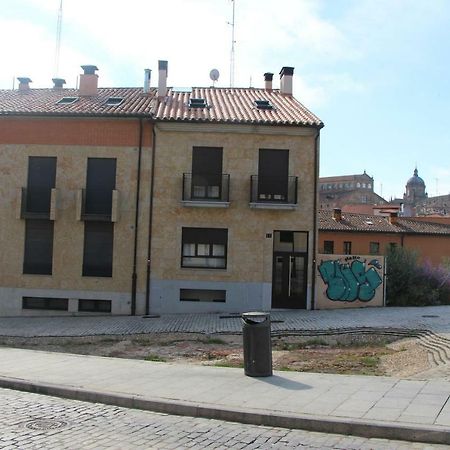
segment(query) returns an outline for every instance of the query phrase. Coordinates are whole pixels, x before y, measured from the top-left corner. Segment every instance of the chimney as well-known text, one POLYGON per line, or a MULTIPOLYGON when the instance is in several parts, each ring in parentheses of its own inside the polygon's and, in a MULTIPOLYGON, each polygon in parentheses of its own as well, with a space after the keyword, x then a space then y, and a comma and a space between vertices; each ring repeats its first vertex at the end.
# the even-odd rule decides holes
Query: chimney
POLYGON ((264 74, 265 86, 265 90, 270 91, 272 91, 272 87, 273 73, 266 73, 264 74))
POLYGON ((340 222, 342 219, 342 212, 341 208, 334 208, 333 211, 333 219, 338 222, 340 222))
POLYGON ((149 69, 144 69, 144 83, 143 92, 148 95, 150 88, 151 70, 149 69))
POLYGON ((58 78, 53 78, 52 80, 54 84, 53 89, 63 89, 63 85, 67 83, 66 82, 64 79, 58 78))
POLYGON ((292 95, 293 91, 293 76, 294 68, 292 67, 283 67, 280 72, 280 93, 288 95, 292 95))
POLYGON ((26 77, 18 77, 19 85, 18 90, 24 92, 22 91, 26 91, 30 90, 30 88, 29 83, 33 81, 30 78, 26 77))
POLYGON ((398 212, 391 212, 389 215, 388 219, 389 223, 393 225, 397 225, 398 223, 398 212))
POLYGON ((84 65, 80 67, 83 69, 84 73, 80 75, 79 86, 79 96, 92 96, 97 95, 98 81, 98 75, 94 72, 99 69, 94 65, 84 65))
POLYGON ((168 67, 168 63, 167 61, 159 60, 158 63, 159 78, 158 81, 158 98, 163 98, 166 96, 167 92, 167 85, 168 67))

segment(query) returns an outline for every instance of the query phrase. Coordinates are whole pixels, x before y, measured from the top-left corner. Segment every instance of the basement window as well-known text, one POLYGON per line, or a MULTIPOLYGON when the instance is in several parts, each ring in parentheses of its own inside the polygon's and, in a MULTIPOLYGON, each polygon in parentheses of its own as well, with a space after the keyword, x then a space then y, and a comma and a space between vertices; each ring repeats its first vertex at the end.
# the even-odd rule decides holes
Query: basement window
POLYGON ((83 312, 96 312, 111 313, 111 300, 99 300, 83 299, 79 299, 78 306, 78 311, 83 312))
POLYGON ((226 290, 219 290, 197 289, 180 289, 180 301, 199 302, 226 302, 226 290))
POLYGON ((59 104, 71 104, 75 103, 78 99, 78 97, 63 97, 56 103, 59 104))
POLYGON ((58 311, 68 311, 68 299, 62 298, 57 298, 35 297, 22 297, 22 308, 25 309, 49 310, 58 311))
POLYGON ((189 107, 192 108, 205 108, 207 107, 207 103, 205 99, 201 98, 191 98, 189 101, 189 107))
POLYGON ((123 101, 123 98, 119 97, 110 97, 106 100, 105 105, 110 106, 116 106, 120 105, 123 101))
POLYGON ((258 109, 265 110, 269 110, 273 109, 273 105, 271 104, 269 100, 268 100, 258 99, 260 100, 255 100, 255 104, 257 108, 258 109))

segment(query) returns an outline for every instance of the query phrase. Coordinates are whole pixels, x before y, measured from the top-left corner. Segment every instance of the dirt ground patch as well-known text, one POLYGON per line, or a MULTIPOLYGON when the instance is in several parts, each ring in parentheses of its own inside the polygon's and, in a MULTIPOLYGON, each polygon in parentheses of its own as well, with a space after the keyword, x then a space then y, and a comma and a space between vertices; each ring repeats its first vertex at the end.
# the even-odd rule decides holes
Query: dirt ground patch
MULTIPOLYGON (((430 368, 426 351, 419 346, 415 340, 396 340, 392 337, 372 335, 340 335, 311 338, 299 336, 277 336, 272 339, 273 368, 277 370, 369 375, 410 376, 430 368)), ((36 338, 0 338, 0 345, 5 346, 50 351, 166 362, 237 367, 243 367, 242 335, 213 335, 170 333, 161 334, 125 336, 108 336, 36 338)))

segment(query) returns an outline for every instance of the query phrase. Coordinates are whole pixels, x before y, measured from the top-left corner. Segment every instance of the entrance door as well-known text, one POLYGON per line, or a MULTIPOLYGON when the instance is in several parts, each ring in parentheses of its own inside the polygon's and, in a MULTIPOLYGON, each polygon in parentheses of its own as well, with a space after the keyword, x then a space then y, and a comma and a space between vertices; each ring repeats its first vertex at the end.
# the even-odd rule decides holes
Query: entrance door
POLYGON ((293 252, 274 252, 273 271, 272 296, 272 308, 302 309, 306 309, 306 298, 307 262, 306 255, 293 252))

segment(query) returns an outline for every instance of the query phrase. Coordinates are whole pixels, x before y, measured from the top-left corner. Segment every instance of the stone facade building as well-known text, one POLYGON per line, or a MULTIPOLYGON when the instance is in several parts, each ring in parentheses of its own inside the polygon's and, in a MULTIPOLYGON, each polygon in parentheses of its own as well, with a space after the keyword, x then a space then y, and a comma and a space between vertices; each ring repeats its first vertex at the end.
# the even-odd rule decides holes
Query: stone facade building
POLYGON ((293 68, 285 67, 280 71, 280 89, 272 89, 272 74, 265 74, 265 88, 194 88, 185 92, 167 88, 167 62, 160 61, 158 87, 150 89, 148 76, 144 88, 100 88, 95 66, 83 66, 79 89, 63 89, 63 80, 56 79, 52 89, 31 89, 30 79, 22 78, 18 90, 0 90, 1 226, 2 256, 0 260, 0 315, 63 314, 139 314, 181 312, 238 311, 258 309, 311 307, 317 230, 316 224, 319 136, 323 123, 292 96, 293 68))

